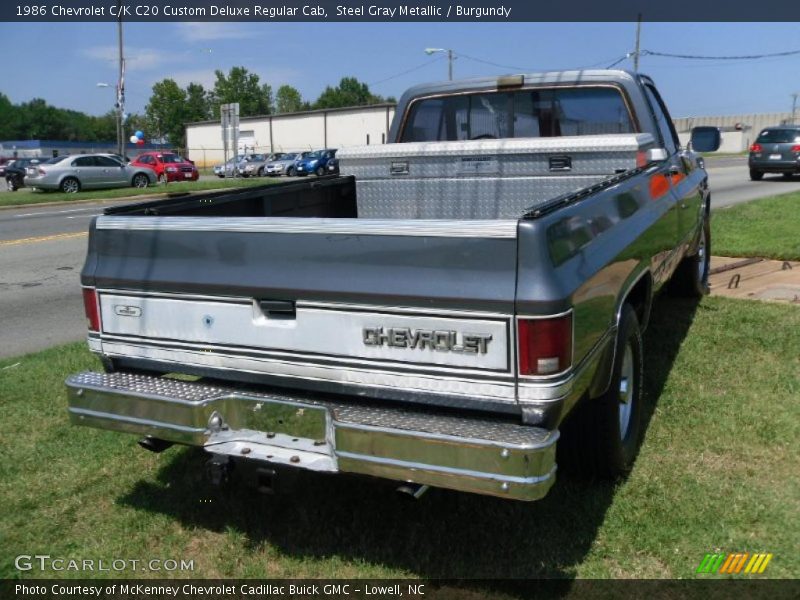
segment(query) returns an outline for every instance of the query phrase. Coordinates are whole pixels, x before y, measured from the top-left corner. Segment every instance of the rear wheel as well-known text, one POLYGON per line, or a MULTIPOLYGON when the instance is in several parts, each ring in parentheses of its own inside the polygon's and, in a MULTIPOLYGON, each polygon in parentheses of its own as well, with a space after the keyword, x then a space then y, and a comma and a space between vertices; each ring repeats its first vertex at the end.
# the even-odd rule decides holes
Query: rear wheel
POLYGON ((641 332, 635 310, 627 302, 623 307, 617 336, 614 361, 609 389, 601 396, 587 401, 580 409, 567 433, 572 437, 568 441, 578 468, 589 474, 612 478, 627 474, 633 466, 644 431, 642 403, 643 359, 641 332))
POLYGON ((763 179, 764 173, 755 169, 750 168, 750 179, 754 181, 759 181, 763 179))
POLYGON ((62 192, 67 193, 76 193, 80 191, 80 182, 76 179, 72 177, 66 177, 61 183, 60 188, 62 192))
POLYGON ((293 167, 289 167, 286 171, 286 175, 292 177, 290 176, 294 176, 295 172, 295 170, 293 167))
POLYGON ((257 172, 257 176, 259 177, 263 177, 264 175, 264 168, 262 167, 260 167, 257 172))
POLYGON ((141 173, 137 173, 133 178, 132 183, 133 187, 140 188, 147 188, 149 184, 149 179, 146 174, 141 173))
POLYGON ((699 298, 709 293, 709 285, 708 281, 709 273, 711 244, 709 220, 707 216, 703 220, 701 232, 696 251, 693 255, 685 257, 678 266, 670 282, 670 289, 675 295, 694 298, 699 298))

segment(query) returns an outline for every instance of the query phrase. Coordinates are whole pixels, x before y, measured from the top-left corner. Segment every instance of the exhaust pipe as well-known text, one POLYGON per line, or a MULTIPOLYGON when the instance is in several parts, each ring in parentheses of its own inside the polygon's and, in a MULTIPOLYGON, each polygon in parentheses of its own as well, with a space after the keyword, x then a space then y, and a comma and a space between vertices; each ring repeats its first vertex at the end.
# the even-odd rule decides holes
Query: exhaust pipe
POLYGON ((156 453, 160 453, 174 445, 174 443, 172 442, 148 436, 137 441, 139 446, 149 451, 156 453))
POLYGON ((402 496, 414 500, 418 500, 429 490, 430 486, 426 485, 413 483, 409 482, 398 487, 396 491, 402 496))

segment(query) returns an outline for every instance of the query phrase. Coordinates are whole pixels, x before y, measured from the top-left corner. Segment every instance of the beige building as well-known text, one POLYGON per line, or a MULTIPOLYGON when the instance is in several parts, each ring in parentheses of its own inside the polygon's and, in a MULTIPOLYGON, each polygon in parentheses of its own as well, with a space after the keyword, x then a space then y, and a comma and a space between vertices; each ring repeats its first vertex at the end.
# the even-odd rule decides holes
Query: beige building
MULTIPOLYGON (((314 150, 328 147, 337 148, 356 145, 382 144, 386 142, 396 105, 388 103, 368 106, 318 110, 278 115, 240 118, 239 152, 273 152, 314 150)), ((683 145, 687 144, 692 127, 702 125, 719 126, 722 130, 722 145, 719 152, 736 153, 746 151, 762 128, 792 122, 792 113, 772 113, 768 114, 746 114, 726 116, 687 117, 673 119, 683 145)), ((200 166, 210 166, 224 161, 220 121, 187 124, 187 155, 200 166)))
MULTIPOLYGON (((394 104, 387 103, 368 106, 318 110, 278 115, 246 117, 240 119, 239 136, 239 151, 262 153, 311 150, 386 143, 395 108, 394 104)), ((222 133, 219 120, 187 124, 187 155, 199 166, 209 166, 223 162, 222 133)))

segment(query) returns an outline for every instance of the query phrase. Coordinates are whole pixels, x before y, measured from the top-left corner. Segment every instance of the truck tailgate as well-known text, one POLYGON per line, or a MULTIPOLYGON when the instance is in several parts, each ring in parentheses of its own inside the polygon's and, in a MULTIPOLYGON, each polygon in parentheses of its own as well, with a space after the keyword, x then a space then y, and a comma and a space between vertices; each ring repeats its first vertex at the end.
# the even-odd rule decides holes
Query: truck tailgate
POLYGON ((163 370, 212 373, 216 376, 351 393, 355 390, 378 397, 404 398, 422 393, 450 399, 483 397, 506 406, 514 403, 512 324, 516 282, 516 221, 377 221, 357 219, 158 217, 103 216, 95 221, 82 283, 98 290, 102 330, 97 341, 105 355, 124 361, 144 361, 163 370))

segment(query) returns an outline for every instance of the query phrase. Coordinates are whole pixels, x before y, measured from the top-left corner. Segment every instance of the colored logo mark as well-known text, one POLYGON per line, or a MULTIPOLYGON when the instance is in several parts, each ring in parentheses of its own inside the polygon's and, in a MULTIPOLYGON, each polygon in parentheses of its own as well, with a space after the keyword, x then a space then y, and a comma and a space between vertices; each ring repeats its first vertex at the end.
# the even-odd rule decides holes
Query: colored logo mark
POLYGON ((695 573, 744 574, 758 574, 763 573, 773 556, 773 553, 741 553, 715 554, 707 553, 704 557, 697 569, 695 573))

